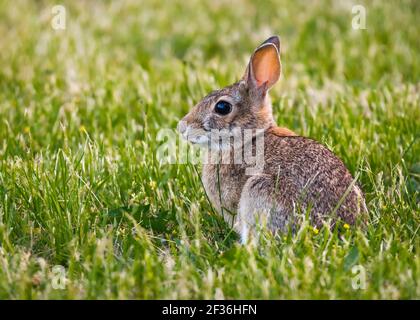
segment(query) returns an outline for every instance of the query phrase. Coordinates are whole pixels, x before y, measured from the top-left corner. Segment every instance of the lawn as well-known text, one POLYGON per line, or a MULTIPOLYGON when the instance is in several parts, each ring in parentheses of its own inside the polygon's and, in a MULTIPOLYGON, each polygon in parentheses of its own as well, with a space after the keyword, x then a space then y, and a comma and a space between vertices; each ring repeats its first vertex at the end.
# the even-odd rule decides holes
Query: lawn
POLYGON ((54 1, 0 1, 0 299, 249 299, 420 299, 420 41, 420 6, 418 1, 210 1, 60 1, 66 10, 65 29, 52 28, 54 1), (239 237, 214 211, 201 185, 199 164, 165 164, 157 160, 156 151, 161 144, 157 137, 160 129, 174 129, 180 118, 209 91, 223 87, 239 79, 254 48, 273 33, 281 36, 283 73, 279 83, 271 91, 274 112, 278 124, 322 142, 341 157, 366 194, 369 217, 366 229, 351 227, 344 230, 315 229, 304 222, 297 232, 274 237, 266 234, 258 246, 238 244, 239 237), (366 11, 366 29, 352 29, 353 4, 362 4, 366 11))

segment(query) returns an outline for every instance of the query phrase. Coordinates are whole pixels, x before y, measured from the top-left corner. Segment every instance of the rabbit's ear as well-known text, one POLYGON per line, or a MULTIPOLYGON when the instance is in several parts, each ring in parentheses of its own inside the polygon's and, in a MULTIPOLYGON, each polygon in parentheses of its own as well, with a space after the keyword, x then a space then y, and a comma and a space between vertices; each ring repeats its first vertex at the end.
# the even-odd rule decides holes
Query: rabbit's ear
POLYGON ((269 38, 263 42, 260 46, 260 47, 266 44, 270 43, 276 46, 277 51, 280 53, 280 40, 278 36, 273 36, 269 38))
POLYGON ((280 42, 278 37, 275 36, 268 39, 260 46, 256 50, 252 56, 247 68, 244 79, 251 88, 255 88, 264 93, 274 85, 279 80, 281 69, 281 65, 279 55, 280 42))

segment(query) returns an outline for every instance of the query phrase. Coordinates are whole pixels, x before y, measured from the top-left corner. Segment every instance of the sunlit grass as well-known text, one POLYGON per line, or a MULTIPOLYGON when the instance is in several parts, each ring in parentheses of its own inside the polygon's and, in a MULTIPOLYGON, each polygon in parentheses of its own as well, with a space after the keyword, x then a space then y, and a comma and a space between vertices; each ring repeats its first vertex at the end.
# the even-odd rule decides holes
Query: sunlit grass
POLYGON ((67 30, 55 31, 50 25, 52 1, 0 1, 0 253, 0 298, 290 298, 342 299, 349 298, 420 298, 419 217, 420 163, 420 105, 419 101, 420 49, 418 42, 420 8, 416 1, 366 1, 367 30, 352 30, 351 1, 210 1, 134 1, 67 1, 67 30), (154 156, 159 145, 156 135, 160 128, 174 128, 178 120, 208 91, 230 84, 242 75, 248 58, 255 46, 272 34, 281 35, 283 72, 280 83, 271 91, 276 121, 300 134, 320 140, 341 157, 353 174, 357 173, 368 202, 369 222, 366 230, 343 226, 342 235, 327 229, 315 230, 305 222, 295 235, 287 234, 274 238, 267 235, 258 248, 238 245, 237 236, 212 209, 201 185, 198 165, 160 165, 154 156), (361 265, 366 271, 366 289, 353 289, 354 267, 361 265), (64 290, 54 289, 55 265, 65 266, 67 281, 64 290))

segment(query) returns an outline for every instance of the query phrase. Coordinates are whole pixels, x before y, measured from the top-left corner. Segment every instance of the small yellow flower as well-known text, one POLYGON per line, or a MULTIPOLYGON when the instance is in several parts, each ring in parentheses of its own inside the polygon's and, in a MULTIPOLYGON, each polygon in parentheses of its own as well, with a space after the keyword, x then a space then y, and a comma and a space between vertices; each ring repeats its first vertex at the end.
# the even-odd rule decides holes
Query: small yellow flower
POLYGON ((155 189, 156 187, 156 182, 155 181, 151 181, 150 180, 149 185, 151 188, 151 189, 155 189))
POLYGON ((86 132, 86 129, 84 125, 82 125, 79 127, 79 131, 82 132, 86 132))
POLYGON ((30 131, 30 127, 29 126, 25 126, 27 127, 23 127, 25 128, 23 129, 25 133, 29 133, 30 131))
POLYGON ((348 230, 349 228, 350 230, 350 225, 346 223, 343 225, 344 229, 348 230))
POLYGON ((315 227, 313 227, 313 232, 316 236, 319 232, 319 230, 315 227))

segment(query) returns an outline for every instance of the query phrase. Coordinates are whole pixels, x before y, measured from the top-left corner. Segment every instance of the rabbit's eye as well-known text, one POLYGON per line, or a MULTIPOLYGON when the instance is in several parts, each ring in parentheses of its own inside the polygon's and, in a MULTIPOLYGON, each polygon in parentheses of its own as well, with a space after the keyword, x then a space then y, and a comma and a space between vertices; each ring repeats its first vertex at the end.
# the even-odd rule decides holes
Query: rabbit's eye
POLYGON ((220 101, 218 101, 215 106, 215 112, 221 115, 225 115, 229 114, 232 110, 232 106, 229 102, 222 100, 220 101))

